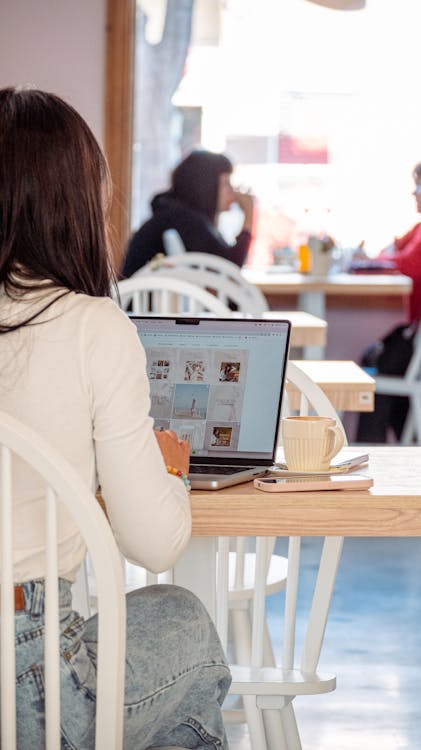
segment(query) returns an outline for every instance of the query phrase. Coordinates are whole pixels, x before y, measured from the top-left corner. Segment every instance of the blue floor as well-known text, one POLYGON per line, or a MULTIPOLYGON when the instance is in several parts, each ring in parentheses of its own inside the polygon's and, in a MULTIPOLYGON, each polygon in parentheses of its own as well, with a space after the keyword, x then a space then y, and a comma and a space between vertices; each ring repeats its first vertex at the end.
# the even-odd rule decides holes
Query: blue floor
MULTIPOLYGON (((320 671, 334 672, 337 676, 337 690, 332 694, 295 699, 296 712, 304 750, 394 750, 400 748, 421 749, 421 539, 387 539, 353 538, 345 542, 320 663, 320 671)), ((320 540, 307 538, 303 542, 302 558, 305 563, 302 580, 304 595, 299 602, 300 612, 304 609, 314 578, 320 552, 320 540)), ((281 623, 279 614, 281 593, 268 599, 268 621, 274 644, 279 656, 281 623)), ((278 540, 278 551, 285 552, 285 540, 278 540)), ((299 616, 297 640, 302 639, 299 616)))

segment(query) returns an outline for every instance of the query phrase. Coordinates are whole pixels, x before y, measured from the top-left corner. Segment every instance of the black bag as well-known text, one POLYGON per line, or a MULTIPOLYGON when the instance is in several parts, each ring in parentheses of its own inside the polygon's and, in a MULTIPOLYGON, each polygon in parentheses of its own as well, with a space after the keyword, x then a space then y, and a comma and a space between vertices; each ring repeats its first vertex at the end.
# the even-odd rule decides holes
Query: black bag
MULTIPOLYGON (((413 353, 414 339, 417 329, 417 322, 410 325, 399 325, 392 330, 383 338, 368 348, 363 354, 361 361, 362 367, 369 368, 370 374, 396 375, 400 376, 405 374, 413 353)), ((375 394, 375 407, 374 412, 368 413, 360 412, 356 438, 356 442, 363 443, 383 443, 387 441, 389 427, 393 430, 397 440, 400 440, 410 405, 407 397, 384 394, 375 394)))
POLYGON ((417 323, 398 325, 392 330, 382 339, 376 342, 364 351, 361 361, 362 367, 367 367, 380 374, 391 375, 402 375, 405 373, 413 353, 413 343, 417 328, 417 323))

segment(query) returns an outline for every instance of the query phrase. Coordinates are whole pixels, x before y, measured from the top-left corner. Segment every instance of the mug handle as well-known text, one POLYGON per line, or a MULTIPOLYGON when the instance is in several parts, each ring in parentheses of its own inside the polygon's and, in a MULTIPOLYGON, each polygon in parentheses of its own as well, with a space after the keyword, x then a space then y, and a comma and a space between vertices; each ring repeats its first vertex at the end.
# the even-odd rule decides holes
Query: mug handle
POLYGON ((334 426, 329 426, 328 430, 334 433, 334 443, 332 448, 330 452, 323 457, 323 461, 330 461, 341 449, 344 445, 345 441, 344 435, 341 429, 336 425, 334 426))

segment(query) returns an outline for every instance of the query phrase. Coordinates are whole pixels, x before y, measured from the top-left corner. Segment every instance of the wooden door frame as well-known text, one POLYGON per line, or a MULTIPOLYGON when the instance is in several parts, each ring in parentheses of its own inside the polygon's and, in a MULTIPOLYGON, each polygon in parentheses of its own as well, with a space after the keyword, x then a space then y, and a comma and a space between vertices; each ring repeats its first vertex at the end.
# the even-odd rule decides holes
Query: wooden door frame
POLYGON ((107 0, 106 35, 104 138, 104 146, 110 169, 113 185, 113 198, 110 217, 112 250, 114 267, 117 272, 120 268, 130 231, 130 224, 133 125, 134 72, 136 0, 107 0))

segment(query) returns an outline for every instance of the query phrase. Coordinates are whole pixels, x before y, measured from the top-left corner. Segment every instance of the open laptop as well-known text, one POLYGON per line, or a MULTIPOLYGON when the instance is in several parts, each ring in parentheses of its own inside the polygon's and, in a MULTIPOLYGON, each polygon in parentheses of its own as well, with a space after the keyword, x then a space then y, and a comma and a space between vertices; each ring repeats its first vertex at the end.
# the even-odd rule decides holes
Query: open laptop
POLYGON ((147 355, 147 370, 151 393, 151 415, 156 429, 171 429, 191 444, 190 481, 194 489, 217 489, 244 482, 264 474, 273 466, 288 353, 291 323, 284 320, 266 320, 143 316, 131 315, 147 355))

